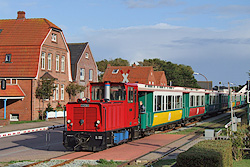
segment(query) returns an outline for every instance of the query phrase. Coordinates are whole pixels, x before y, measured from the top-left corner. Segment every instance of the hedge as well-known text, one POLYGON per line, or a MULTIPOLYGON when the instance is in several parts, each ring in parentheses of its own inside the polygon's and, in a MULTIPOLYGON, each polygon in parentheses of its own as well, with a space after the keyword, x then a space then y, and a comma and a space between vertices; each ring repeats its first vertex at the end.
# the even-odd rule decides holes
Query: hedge
POLYGON ((189 166, 196 167, 212 167, 210 166, 217 167, 229 167, 233 165, 232 149, 232 145, 231 141, 223 140, 206 140, 200 142, 189 149, 185 152, 179 154, 177 158, 177 167, 191 167, 189 166))

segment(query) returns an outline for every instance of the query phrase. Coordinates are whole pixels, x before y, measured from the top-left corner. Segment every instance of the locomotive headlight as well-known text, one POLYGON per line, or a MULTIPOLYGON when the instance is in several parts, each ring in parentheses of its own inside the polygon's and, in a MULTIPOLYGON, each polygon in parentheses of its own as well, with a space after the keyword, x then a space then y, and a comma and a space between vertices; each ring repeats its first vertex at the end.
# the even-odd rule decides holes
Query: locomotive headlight
POLYGON ((96 122, 96 126, 97 128, 100 123, 100 120, 97 120, 96 122))
POLYGON ((68 121, 67 119, 67 123, 70 124, 71 122, 70 118, 68 121))

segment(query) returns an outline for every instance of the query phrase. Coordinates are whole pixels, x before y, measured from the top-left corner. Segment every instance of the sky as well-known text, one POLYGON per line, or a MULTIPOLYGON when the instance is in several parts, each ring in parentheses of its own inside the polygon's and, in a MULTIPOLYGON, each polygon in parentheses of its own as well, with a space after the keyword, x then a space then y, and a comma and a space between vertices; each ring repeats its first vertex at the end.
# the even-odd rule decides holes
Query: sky
POLYGON ((228 82, 237 85, 244 85, 249 78, 248 73, 250 69, 250 0, 140 0, 38 0, 0 0, 0 19, 16 19, 17 15, 17 11, 26 11, 26 18, 46 18, 61 28, 68 43, 76 43, 89 42, 90 47, 95 60, 98 61, 105 59, 109 60, 119 58, 128 60, 131 64, 146 59, 151 59, 156 58, 178 64, 190 65, 194 71, 201 74, 194 77, 199 81, 203 81, 207 80, 212 81, 214 86, 219 85, 219 81, 226 87, 228 82))

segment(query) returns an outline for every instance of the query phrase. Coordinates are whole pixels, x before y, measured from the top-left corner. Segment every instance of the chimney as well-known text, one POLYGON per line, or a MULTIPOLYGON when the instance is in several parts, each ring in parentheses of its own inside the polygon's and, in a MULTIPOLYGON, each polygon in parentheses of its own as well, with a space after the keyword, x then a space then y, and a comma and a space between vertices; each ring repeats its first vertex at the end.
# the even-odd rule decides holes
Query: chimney
POLYGON ((132 68, 136 68, 136 65, 135 62, 132 66, 132 68))
POLYGON ((23 11, 19 11, 17 12, 18 16, 17 14, 17 19, 25 19, 25 12, 23 11))

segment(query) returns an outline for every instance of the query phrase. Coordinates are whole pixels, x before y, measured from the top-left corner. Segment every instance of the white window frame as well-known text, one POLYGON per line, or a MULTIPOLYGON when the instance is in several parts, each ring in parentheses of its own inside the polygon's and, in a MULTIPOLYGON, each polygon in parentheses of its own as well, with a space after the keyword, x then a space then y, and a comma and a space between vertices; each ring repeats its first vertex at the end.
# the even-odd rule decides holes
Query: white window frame
POLYGON ((57 34, 53 33, 52 34, 52 40, 51 38, 52 42, 57 42, 57 34))
POLYGON ((80 98, 83 99, 84 97, 84 91, 82 92, 80 92, 80 98))
POLYGON ((59 71, 59 55, 56 55, 56 71, 59 71))
POLYGON ((59 84, 56 84, 56 90, 55 88, 56 92, 55 94, 56 94, 55 98, 57 98, 54 100, 59 100, 59 84))
POLYGON ((91 68, 89 71, 89 81, 93 81, 93 70, 91 68))
POLYGON ((89 58, 89 54, 87 53, 85 53, 85 58, 89 59, 87 58, 89 58))
POLYGON ((41 69, 45 70, 45 52, 42 52, 41 59, 41 69))
POLYGON ((85 80, 85 69, 84 68, 80 68, 80 80, 85 80))
POLYGON ((61 88, 61 100, 64 100, 64 85, 62 83, 61 88))
MULTIPOLYGON (((53 100, 55 100, 55 97, 56 91, 57 90, 53 89, 53 100)), ((53 84, 54 87, 57 85, 53 84)))
POLYGON ((61 61, 61 72, 64 72, 65 70, 65 56, 62 56, 61 61))
POLYGON ((5 61, 6 62, 11 62, 11 54, 6 54, 5 61))
POLYGON ((48 70, 51 70, 52 64, 52 54, 50 52, 48 55, 48 70))

